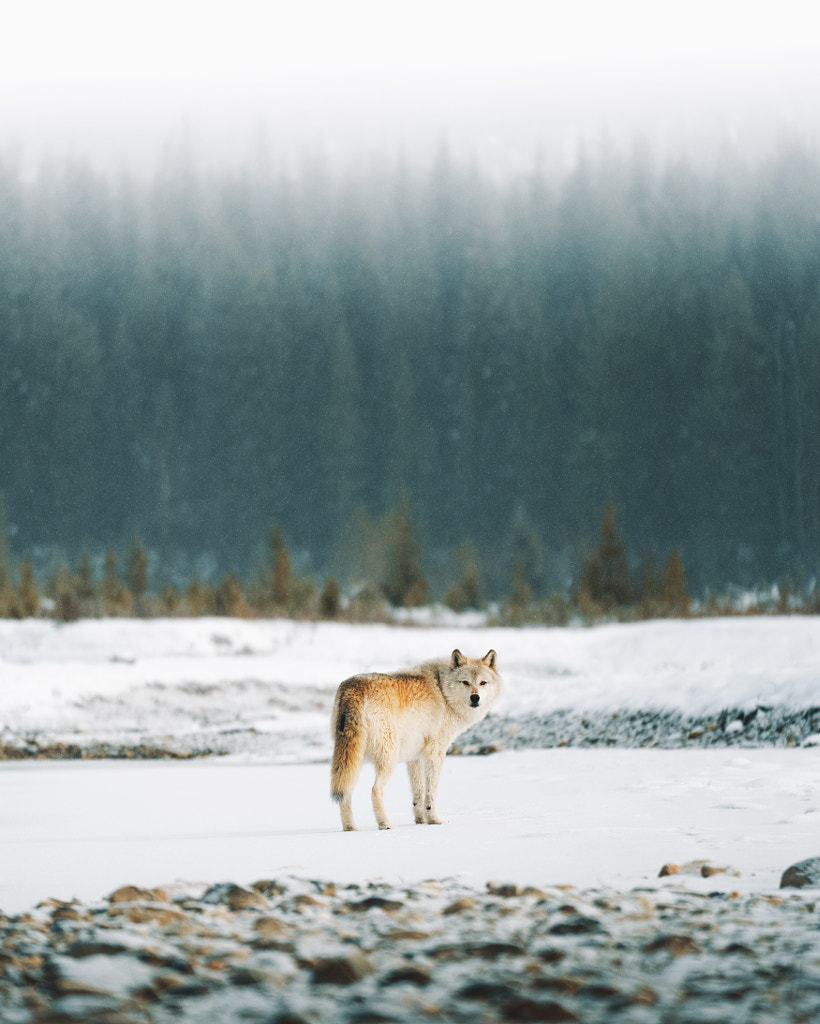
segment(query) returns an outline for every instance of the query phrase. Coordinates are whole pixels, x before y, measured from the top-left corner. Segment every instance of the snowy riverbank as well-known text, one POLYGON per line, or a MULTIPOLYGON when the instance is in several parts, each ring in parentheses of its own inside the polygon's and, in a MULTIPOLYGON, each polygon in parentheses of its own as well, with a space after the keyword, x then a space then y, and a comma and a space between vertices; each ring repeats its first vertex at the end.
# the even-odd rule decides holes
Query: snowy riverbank
POLYGON ((182 752, 222 752, 292 763, 329 758, 328 716, 335 688, 342 679, 358 672, 408 666, 458 647, 474 655, 495 647, 506 690, 493 715, 461 746, 536 747, 596 742, 618 745, 800 745, 815 742, 820 720, 820 618, 776 617, 691 620, 562 629, 499 629, 456 625, 423 628, 222 619, 178 620, 97 620, 61 625, 46 621, 0 622, 0 744, 31 749, 57 743, 127 749, 143 745, 182 752))

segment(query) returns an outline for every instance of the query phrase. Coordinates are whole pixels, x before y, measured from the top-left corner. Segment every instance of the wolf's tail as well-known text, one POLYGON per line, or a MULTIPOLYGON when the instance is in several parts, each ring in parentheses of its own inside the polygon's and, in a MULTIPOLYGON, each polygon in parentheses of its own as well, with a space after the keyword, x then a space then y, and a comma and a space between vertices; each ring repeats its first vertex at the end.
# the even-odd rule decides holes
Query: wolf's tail
POLYGON ((332 724, 332 732, 334 740, 334 749, 331 766, 331 798, 340 804, 352 791, 360 771, 364 757, 365 741, 361 708, 361 695, 355 692, 354 683, 350 681, 353 685, 341 684, 334 704, 332 724))

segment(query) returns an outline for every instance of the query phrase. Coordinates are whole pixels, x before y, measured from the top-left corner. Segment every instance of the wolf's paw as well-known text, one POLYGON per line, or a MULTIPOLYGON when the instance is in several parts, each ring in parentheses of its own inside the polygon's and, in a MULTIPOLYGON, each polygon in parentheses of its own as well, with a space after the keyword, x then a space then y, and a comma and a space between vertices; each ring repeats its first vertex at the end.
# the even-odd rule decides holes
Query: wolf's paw
POLYGON ((427 824, 436 825, 440 825, 447 824, 447 819, 440 817, 436 815, 428 815, 426 821, 427 824))
POLYGON ((394 827, 391 822, 379 823, 379 830, 389 830, 394 827))

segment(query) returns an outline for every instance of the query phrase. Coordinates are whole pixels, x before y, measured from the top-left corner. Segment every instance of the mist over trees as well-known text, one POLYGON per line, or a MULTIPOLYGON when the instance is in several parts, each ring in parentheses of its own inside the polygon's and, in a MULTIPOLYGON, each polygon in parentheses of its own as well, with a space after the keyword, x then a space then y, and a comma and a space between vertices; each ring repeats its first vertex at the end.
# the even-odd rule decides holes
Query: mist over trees
POLYGON ((408 496, 426 552, 469 551, 491 583, 509 588, 515 572, 534 593, 560 584, 614 501, 631 552, 664 562, 673 549, 683 558, 690 584, 718 586, 816 574, 820 557, 820 156, 796 144, 784 144, 774 156, 751 166, 726 155, 709 169, 675 161, 660 166, 646 149, 581 155, 574 172, 558 182, 537 171, 504 182, 441 151, 431 167, 376 160, 337 174, 309 156, 298 173, 285 173, 262 157, 239 172, 200 172, 183 151, 171 154, 152 180, 100 176, 81 163, 52 163, 25 180, 11 158, 0 160, 0 477, 17 557, 46 544, 74 552, 127 544, 136 533, 171 563, 209 553, 221 567, 248 567, 275 522, 317 576, 337 564, 359 516, 383 516, 408 496))

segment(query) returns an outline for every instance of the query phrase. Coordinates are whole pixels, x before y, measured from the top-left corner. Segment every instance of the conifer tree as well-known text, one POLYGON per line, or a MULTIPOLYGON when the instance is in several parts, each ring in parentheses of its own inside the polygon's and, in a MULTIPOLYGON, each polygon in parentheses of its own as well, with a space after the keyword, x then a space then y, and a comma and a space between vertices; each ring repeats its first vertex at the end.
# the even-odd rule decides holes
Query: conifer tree
POLYGON ((546 592, 547 580, 547 567, 543 544, 538 532, 531 522, 523 505, 519 505, 516 509, 512 522, 509 543, 513 573, 522 572, 531 592, 540 597, 546 592))
POLYGON ((161 606, 163 614, 168 615, 172 615, 176 614, 180 606, 182 599, 179 590, 175 584, 168 584, 162 588, 161 597, 161 606))
POLYGON ((272 563, 270 581, 270 595, 273 606, 278 609, 284 609, 289 606, 292 594, 293 576, 290 557, 281 531, 277 525, 272 531, 270 541, 272 553, 272 563))
POLYGON ((20 599, 22 607, 22 613, 27 617, 34 617, 38 613, 40 606, 40 596, 34 575, 31 557, 26 555, 22 563, 20 573, 20 599))
POLYGON ((234 573, 227 573, 214 592, 215 613, 220 616, 247 617, 250 611, 244 597, 242 585, 234 573))
POLYGON ((128 588, 132 596, 139 605, 144 597, 147 587, 148 556, 140 536, 135 536, 128 560, 126 577, 128 588))
POLYGON ((319 599, 319 608, 322 619, 333 619, 338 616, 340 608, 340 601, 341 597, 339 585, 335 577, 330 576, 326 581, 319 599))
POLYGON ((196 576, 191 581, 186 591, 185 598, 188 614, 194 617, 199 617, 206 614, 208 609, 208 600, 207 589, 196 576))
POLYGON ((664 610, 667 614, 688 615, 691 603, 683 560, 679 552, 676 550, 671 553, 664 568, 661 595, 661 603, 664 610))
POLYGON ((93 576, 90 556, 87 551, 83 551, 77 576, 76 586, 78 596, 81 600, 87 601, 94 597, 94 589, 93 576))
POLYGON ((661 572, 658 568, 654 553, 650 551, 643 561, 636 575, 633 599, 638 607, 638 613, 642 619, 649 619, 657 615, 660 606, 663 580, 661 572))
POLYGON ((20 614, 20 607, 18 596, 6 571, 0 566, 0 617, 5 618, 17 618, 20 614))
POLYGON ((460 579, 449 587, 445 593, 444 604, 456 611, 464 611, 470 609, 478 609, 481 605, 480 595, 481 585, 481 575, 475 549, 469 542, 462 545, 455 553, 455 558, 460 567, 460 579))
POLYGON ((82 607, 76 589, 76 581, 66 566, 60 566, 52 575, 48 584, 48 590, 55 603, 55 615, 58 620, 64 622, 70 622, 77 621, 82 616, 82 607))
POLYGON ((333 574, 337 579, 340 577, 353 585, 353 589, 360 590, 364 586, 377 588, 383 575, 385 559, 383 525, 373 519, 364 506, 359 505, 342 530, 340 541, 333 564, 333 574))
POLYGON ((524 563, 520 561, 514 565, 512 586, 510 598, 510 619, 514 625, 523 621, 532 604, 532 592, 528 583, 526 569, 524 563))
POLYGON ((9 571, 9 564, 10 554, 9 545, 10 529, 8 513, 4 495, 0 491, 0 574, 7 578, 9 571))
POLYGON ((414 525, 411 515, 409 497, 403 493, 397 505, 386 515, 383 524, 386 558, 381 588, 390 604, 397 607, 414 607, 426 604, 429 600, 429 588, 422 570, 420 545, 416 542, 414 525))
POLYGON ((3 495, 0 492, 0 617, 16 617, 18 613, 18 605, 17 596, 12 585, 9 562, 9 527, 8 516, 3 495))
POLYGON ((114 615, 123 614, 129 606, 128 593, 119 577, 117 569, 118 559, 115 551, 108 549, 105 555, 102 579, 100 585, 100 591, 104 613, 114 615))
POLYGON ((617 510, 611 501, 606 507, 600 529, 601 537, 598 545, 587 561, 579 587, 580 596, 607 613, 628 606, 633 598, 633 589, 623 541, 617 527, 616 520, 617 510))

